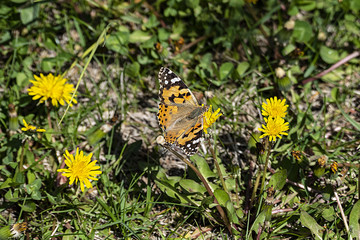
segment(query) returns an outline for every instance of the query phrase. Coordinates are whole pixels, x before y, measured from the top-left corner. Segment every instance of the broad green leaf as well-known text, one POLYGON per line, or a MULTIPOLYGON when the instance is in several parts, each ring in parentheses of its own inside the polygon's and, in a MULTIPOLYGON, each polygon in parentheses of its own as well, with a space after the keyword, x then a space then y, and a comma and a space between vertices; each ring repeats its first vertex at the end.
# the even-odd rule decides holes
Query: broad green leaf
POLYGON ((42 196, 41 198, 41 193, 38 189, 37 191, 33 191, 31 194, 31 198, 34 200, 41 200, 42 196))
POLYGON ((16 79, 17 85, 22 87, 24 86, 28 83, 28 79, 27 75, 23 72, 19 72, 16 76, 16 79))
POLYGON ((39 14, 39 4, 33 4, 32 6, 25 8, 19 9, 21 22, 25 25, 30 23, 34 21, 38 18, 39 14))
POLYGON ((313 34, 312 27, 308 22, 302 21, 296 21, 292 36, 296 41, 301 42, 307 42, 312 38, 313 34))
POLYGON ((36 176, 33 172, 29 171, 27 173, 28 184, 32 184, 36 179, 36 176))
POLYGON ((303 10, 306 11, 311 11, 315 9, 316 7, 316 3, 318 2, 311 0, 299 0, 297 1, 296 2, 298 7, 303 10))
POLYGON ((277 78, 275 81, 278 85, 279 89, 282 91, 287 91, 292 87, 292 83, 290 79, 288 78, 290 77, 285 77, 281 78, 277 78))
POLYGON ((24 205, 20 205, 20 207, 21 207, 23 211, 27 212, 31 212, 35 211, 36 207, 36 204, 34 202, 30 201, 26 201, 24 205))
POLYGON ((158 31, 158 35, 159 41, 165 41, 169 38, 170 34, 166 29, 162 28, 161 27, 158 31))
POLYGON ((332 49, 325 46, 321 46, 320 51, 320 55, 323 61, 324 61, 329 64, 332 64, 340 60, 338 51, 332 49))
POLYGON ((227 215, 230 221, 230 222, 238 224, 239 222, 236 212, 236 210, 232 202, 231 201, 227 201, 225 205, 225 207, 227 211, 227 215))
POLYGON ((329 208, 323 210, 322 213, 322 217, 329 222, 335 221, 334 220, 336 216, 334 209, 332 206, 329 206, 329 208))
POLYGON ((228 178, 225 180, 225 184, 228 190, 231 191, 235 189, 236 185, 236 180, 233 178, 228 178))
POLYGON ((358 240, 360 240, 360 222, 359 224, 360 218, 360 200, 358 200, 356 204, 353 207, 350 214, 349 221, 349 226, 351 230, 351 236, 357 239, 358 240))
POLYGON ((359 36, 360 36, 360 31, 356 24, 353 22, 349 21, 345 21, 345 27, 348 31, 353 33, 359 36))
POLYGON ((258 233, 259 227, 263 225, 265 221, 266 213, 266 211, 262 211, 257 217, 252 225, 251 230, 255 232, 256 233, 258 233))
POLYGON ((6 5, 1 5, 0 10, 0 15, 4 16, 8 14, 12 9, 12 8, 6 5))
POLYGON ((133 15, 125 15, 121 16, 121 19, 126 21, 129 22, 137 24, 140 24, 141 22, 141 18, 139 17, 137 17, 133 15))
POLYGON ((230 199, 229 195, 223 190, 221 189, 216 189, 214 192, 214 194, 218 202, 221 206, 225 206, 226 202, 231 200, 230 199))
POLYGON ((5 181, 0 183, 0 189, 2 189, 10 187, 11 183, 13 182, 12 179, 13 178, 7 177, 5 181))
POLYGON ((250 66, 251 65, 247 62, 242 62, 240 63, 239 63, 236 69, 236 70, 240 76, 244 74, 250 66))
POLYGON ((48 72, 52 70, 54 68, 55 64, 54 60, 50 58, 44 58, 41 62, 41 67, 43 71, 44 72, 48 72))
POLYGON ((327 74, 321 77, 322 80, 325 81, 331 82, 335 81, 339 81, 344 79, 345 72, 340 68, 336 69, 335 69, 327 74))
POLYGON ((140 30, 136 30, 130 34, 129 38, 129 42, 134 43, 142 43, 150 39, 151 37, 152 36, 148 33, 140 30))
POLYGON ((227 62, 221 65, 219 74, 220 76, 220 80, 223 80, 228 77, 231 73, 234 67, 234 66, 231 62, 227 62))
POLYGON ((286 182, 287 174, 287 170, 285 169, 281 170, 280 170, 273 175, 270 180, 268 185, 269 187, 273 186, 276 190, 281 190, 284 186, 286 182))
POLYGON ((335 87, 331 89, 331 99, 329 99, 333 102, 335 102, 339 100, 339 88, 335 87))
POLYGON ((188 191, 188 192, 192 193, 197 192, 195 193, 200 193, 202 194, 206 192, 206 188, 200 184, 194 181, 195 180, 187 179, 182 179, 179 183, 181 187, 182 187, 188 191))
POLYGON ((129 41, 129 33, 125 31, 121 31, 114 33, 110 34, 105 43, 105 46, 109 49, 116 52, 120 53, 124 55, 127 54, 128 50, 128 48, 126 47, 129 41))
POLYGON ((130 76, 134 78, 138 78, 136 77, 140 76, 140 64, 137 62, 135 62, 131 64, 125 68, 125 73, 130 76))
POLYGON ((192 158, 193 161, 195 162, 198 169, 202 175, 206 178, 212 177, 216 177, 217 175, 212 171, 211 171, 209 166, 205 159, 197 155, 194 155, 192 158))
POLYGON ((296 46, 295 45, 290 43, 289 45, 285 45, 287 46, 282 50, 282 54, 285 56, 287 55, 296 49, 296 46))
POLYGON ((317 223, 315 219, 306 212, 305 211, 301 211, 300 218, 301 224, 310 229, 310 230, 315 237, 315 239, 322 239, 322 227, 317 223))

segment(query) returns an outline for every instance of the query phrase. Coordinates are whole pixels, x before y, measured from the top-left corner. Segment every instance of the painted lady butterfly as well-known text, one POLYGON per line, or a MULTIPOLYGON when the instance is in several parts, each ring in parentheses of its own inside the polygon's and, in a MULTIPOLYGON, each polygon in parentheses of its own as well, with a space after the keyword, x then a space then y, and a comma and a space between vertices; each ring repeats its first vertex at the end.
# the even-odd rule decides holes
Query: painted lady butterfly
POLYGON ((159 124, 163 131, 166 143, 173 147, 178 147, 183 150, 186 155, 192 155, 196 153, 202 138, 203 130, 203 116, 206 111, 206 106, 200 106, 195 97, 190 90, 180 78, 174 73, 170 69, 162 67, 159 72, 158 76, 160 84, 159 95, 160 98, 159 111, 157 115, 159 122, 159 124))

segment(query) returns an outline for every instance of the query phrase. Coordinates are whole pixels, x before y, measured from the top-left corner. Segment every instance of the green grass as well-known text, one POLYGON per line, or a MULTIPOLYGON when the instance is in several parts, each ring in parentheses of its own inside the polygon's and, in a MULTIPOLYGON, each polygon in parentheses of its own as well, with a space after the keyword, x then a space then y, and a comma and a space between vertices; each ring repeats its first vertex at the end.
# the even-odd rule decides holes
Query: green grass
POLYGON ((360 202, 359 197, 360 96, 359 92, 360 4, 358 0, 301 1, 261 1, 255 4, 242 1, 69 1, 60 2, 14 0, 0 3, 0 222, 0 239, 5 239, 1 231, 19 222, 27 222, 27 229, 19 239, 193 239, 282 239, 286 238, 345 239, 359 239, 360 202), (221 109, 222 115, 212 127, 204 142, 204 149, 188 161, 156 143, 156 138, 162 134, 157 122, 159 84, 157 74, 161 66, 168 67, 180 76, 202 103, 221 109), (41 74, 61 75, 77 88, 76 97, 78 104, 53 107, 50 100, 42 104, 27 94, 32 80, 41 74), (102 172, 98 181, 92 181, 93 187, 82 192, 77 184, 70 186, 57 172, 64 160, 65 151, 74 152, 77 148, 93 156, 102 172), (289 106, 285 119, 289 124, 288 135, 271 145, 266 138, 259 139, 261 124, 265 124, 261 111, 262 102, 273 96, 284 99, 289 106), (22 132, 23 119, 34 126, 46 129, 45 133, 22 132), (336 160, 339 171, 332 173, 331 166, 336 160), (328 74, 307 80, 333 67, 328 74), (256 148, 256 144, 264 147, 263 152, 256 148), (326 160, 324 165, 319 164, 319 158, 326 160))

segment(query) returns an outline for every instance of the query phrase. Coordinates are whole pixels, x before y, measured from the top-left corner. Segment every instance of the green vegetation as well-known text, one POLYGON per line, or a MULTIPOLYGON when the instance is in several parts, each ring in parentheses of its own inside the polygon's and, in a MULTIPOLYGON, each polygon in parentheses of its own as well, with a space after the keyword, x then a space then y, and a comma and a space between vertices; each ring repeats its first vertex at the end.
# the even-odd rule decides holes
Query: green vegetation
POLYGON ((360 50, 360 0, 344 0, 248 1, 242 0, 98 1, 40 1, 10 0, 0 2, 0 239, 7 239, 13 228, 21 232, 20 239, 300 239, 360 239, 360 173, 360 50), (163 65, 180 76, 202 103, 221 109, 222 116, 211 126, 198 154, 185 159, 176 149, 161 147, 155 140, 162 133, 157 121, 159 83, 157 75, 163 65), (262 112, 265 100, 276 96, 288 106, 282 117, 276 120, 262 112), (68 168, 69 164, 64 158, 79 160, 72 169, 84 177, 70 186, 69 179, 56 170, 68 168), (281 128, 281 138, 271 139, 267 136, 259 138, 264 132, 281 128), (94 168, 84 161, 90 158, 97 161, 94 168), (92 189, 86 180, 95 177, 91 183, 92 189))

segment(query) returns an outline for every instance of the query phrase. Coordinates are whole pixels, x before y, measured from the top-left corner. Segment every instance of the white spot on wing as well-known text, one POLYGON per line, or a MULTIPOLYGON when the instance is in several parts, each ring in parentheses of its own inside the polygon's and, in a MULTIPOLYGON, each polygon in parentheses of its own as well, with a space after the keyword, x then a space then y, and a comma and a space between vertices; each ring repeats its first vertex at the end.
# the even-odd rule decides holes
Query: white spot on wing
POLYGON ((181 79, 177 77, 175 79, 174 77, 171 81, 172 85, 173 84, 177 82, 181 81, 181 79))

